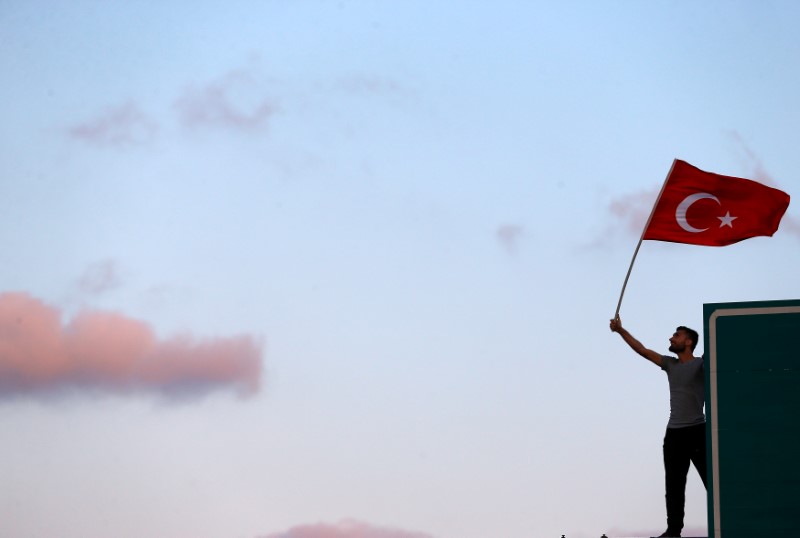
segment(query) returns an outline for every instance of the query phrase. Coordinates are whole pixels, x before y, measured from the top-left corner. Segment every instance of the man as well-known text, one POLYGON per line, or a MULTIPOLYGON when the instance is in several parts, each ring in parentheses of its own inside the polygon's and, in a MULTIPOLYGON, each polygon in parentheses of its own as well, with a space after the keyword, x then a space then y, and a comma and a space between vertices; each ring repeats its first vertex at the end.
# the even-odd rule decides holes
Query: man
POLYGON ((697 470, 705 486, 706 480, 705 420, 704 411, 704 371, 703 358, 692 356, 699 338, 698 332, 683 326, 678 327, 670 340, 669 351, 676 354, 678 358, 660 354, 644 346, 623 327, 618 317, 610 321, 610 330, 618 333, 635 352, 652 362, 667 373, 670 392, 670 415, 664 439, 663 451, 665 474, 667 522, 668 527, 661 537, 680 537, 683 526, 686 478, 691 462, 697 470))

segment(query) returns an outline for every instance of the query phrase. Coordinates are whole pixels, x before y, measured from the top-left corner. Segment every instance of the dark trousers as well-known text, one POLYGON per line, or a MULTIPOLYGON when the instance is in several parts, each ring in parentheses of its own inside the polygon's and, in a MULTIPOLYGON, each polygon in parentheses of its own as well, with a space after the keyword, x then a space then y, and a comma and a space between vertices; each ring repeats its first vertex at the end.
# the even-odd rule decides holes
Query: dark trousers
POLYGON ((690 463, 694 464, 706 488, 706 444, 705 423, 683 428, 667 428, 664 440, 663 451, 665 474, 667 522, 668 530, 679 533, 683 527, 684 519, 685 489, 690 463))

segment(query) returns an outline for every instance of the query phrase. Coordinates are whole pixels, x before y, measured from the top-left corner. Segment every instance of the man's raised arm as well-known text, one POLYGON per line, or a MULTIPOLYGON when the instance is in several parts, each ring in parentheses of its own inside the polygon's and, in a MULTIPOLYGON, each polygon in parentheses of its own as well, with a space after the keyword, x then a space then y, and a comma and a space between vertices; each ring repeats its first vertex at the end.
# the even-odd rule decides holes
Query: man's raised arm
POLYGON ((647 348, 627 331, 622 325, 621 319, 618 316, 617 318, 610 320, 610 328, 612 332, 618 333, 629 346, 637 353, 660 367, 662 359, 661 355, 655 351, 647 348))

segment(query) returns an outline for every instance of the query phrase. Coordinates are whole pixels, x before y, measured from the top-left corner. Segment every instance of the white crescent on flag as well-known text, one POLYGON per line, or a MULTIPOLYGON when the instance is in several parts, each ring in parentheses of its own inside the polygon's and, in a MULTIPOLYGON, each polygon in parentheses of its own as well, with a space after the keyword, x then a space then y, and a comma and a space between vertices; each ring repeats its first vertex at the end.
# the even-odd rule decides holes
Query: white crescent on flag
POLYGON ((675 215, 677 222, 681 228, 688 232, 695 233, 701 233, 709 228, 697 228, 690 225, 687 220, 686 215, 689 207, 697 201, 703 199, 712 199, 721 205, 720 200, 715 196, 708 193, 696 193, 686 197, 677 207, 675 215))

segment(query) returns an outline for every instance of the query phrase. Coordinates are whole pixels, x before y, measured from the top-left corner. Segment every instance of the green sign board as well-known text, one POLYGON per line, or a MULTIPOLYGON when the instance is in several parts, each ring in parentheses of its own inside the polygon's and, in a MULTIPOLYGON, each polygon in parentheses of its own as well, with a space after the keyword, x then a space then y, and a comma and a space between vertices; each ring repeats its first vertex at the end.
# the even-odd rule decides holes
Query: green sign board
POLYGON ((708 450, 708 500, 709 536, 715 538, 800 537, 800 300, 783 301, 704 304, 705 364, 708 450))

